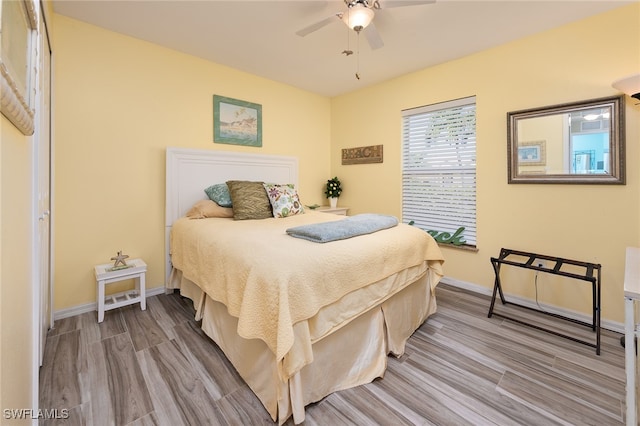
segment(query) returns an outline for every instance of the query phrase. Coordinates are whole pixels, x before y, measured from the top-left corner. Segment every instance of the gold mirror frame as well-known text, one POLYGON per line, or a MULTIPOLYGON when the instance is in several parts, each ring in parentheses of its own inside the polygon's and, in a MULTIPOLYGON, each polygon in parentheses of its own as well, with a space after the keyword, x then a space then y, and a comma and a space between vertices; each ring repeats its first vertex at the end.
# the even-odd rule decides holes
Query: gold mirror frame
POLYGON ((516 111, 507 114, 508 183, 593 184, 625 184, 624 95, 516 111), (585 154, 576 150, 573 136, 590 135, 600 135, 604 141, 608 136, 608 147, 603 147, 599 158, 595 154, 585 154), (588 118, 592 111, 603 111, 597 122, 588 118), (577 120, 582 120, 579 131, 571 131, 572 127, 576 127, 577 120), (578 161, 590 163, 588 167, 578 161))

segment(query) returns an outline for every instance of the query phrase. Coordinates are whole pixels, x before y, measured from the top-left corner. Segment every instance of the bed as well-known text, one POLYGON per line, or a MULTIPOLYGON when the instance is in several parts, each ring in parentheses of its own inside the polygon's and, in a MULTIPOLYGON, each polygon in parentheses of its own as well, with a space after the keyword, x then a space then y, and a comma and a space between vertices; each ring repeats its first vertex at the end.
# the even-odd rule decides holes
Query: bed
POLYGON ((365 235, 325 243, 317 243, 288 235, 286 230, 318 223, 339 224, 345 217, 306 209, 303 214, 252 220, 217 217, 195 220, 184 216, 195 204, 207 198, 203 190, 213 184, 231 180, 269 182, 298 185, 298 159, 290 157, 175 148, 167 148, 166 236, 167 246, 166 287, 169 292, 176 290, 193 301, 197 320, 202 320, 202 329, 221 349, 276 422, 283 424, 291 415, 296 425, 304 421, 306 405, 320 400, 332 392, 364 384, 384 375, 388 354, 402 355, 407 338, 437 309, 434 291, 442 275, 442 255, 435 241, 425 232, 403 223, 365 235))

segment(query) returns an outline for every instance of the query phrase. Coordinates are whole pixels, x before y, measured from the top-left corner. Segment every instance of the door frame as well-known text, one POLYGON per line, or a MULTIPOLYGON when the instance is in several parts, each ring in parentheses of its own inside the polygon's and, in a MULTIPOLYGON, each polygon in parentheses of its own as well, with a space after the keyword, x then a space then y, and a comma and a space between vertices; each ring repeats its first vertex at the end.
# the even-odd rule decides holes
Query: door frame
MULTIPOLYGON (((40 368, 43 359, 46 334, 42 335, 44 327, 52 328, 54 323, 53 306, 53 174, 53 78, 54 60, 49 29, 47 23, 52 21, 49 13, 41 2, 37 2, 38 6, 36 10, 40 21, 37 30, 37 45, 36 100, 35 104, 36 112, 35 132, 32 141, 32 243, 32 264, 31 268, 32 296, 32 358, 31 391, 32 409, 39 409, 39 394, 40 368), (48 169, 49 177, 48 181, 49 205, 48 212, 45 217, 48 228, 47 266, 48 282, 48 318, 45 318, 42 308, 43 300, 41 275, 42 271, 40 232, 40 218, 42 214, 39 201, 40 185, 40 146, 44 134, 48 136, 49 165, 48 169), (40 85, 40 78, 48 78, 48 102, 45 101, 40 85), (46 72, 45 65, 45 54, 49 55, 49 65, 48 76, 42 74, 46 72), (43 114, 48 114, 48 120, 43 119, 43 114), (48 104, 48 110, 44 107, 48 104)), ((37 418, 30 423, 37 425, 37 418)))

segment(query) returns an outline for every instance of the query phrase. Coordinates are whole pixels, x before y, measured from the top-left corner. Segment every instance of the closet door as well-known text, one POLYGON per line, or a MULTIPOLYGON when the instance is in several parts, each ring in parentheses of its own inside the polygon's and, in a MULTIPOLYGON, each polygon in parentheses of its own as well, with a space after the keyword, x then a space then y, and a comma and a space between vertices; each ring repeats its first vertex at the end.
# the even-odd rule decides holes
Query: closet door
POLYGON ((51 51, 44 14, 41 14, 39 33, 39 51, 40 71, 37 81, 39 113, 36 145, 37 165, 36 193, 38 214, 37 239, 37 268, 39 300, 39 365, 42 365, 45 344, 48 330, 52 325, 52 296, 51 271, 51 132, 51 51))

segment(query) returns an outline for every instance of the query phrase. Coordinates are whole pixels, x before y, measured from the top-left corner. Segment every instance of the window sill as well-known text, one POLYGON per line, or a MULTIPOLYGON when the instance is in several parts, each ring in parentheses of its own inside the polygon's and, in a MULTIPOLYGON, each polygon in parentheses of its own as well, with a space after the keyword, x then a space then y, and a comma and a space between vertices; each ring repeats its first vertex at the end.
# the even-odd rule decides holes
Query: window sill
POLYGON ((478 252, 479 250, 476 246, 468 245, 458 245, 443 243, 438 243, 439 248, 451 248, 451 249, 464 251, 471 252, 478 252))

